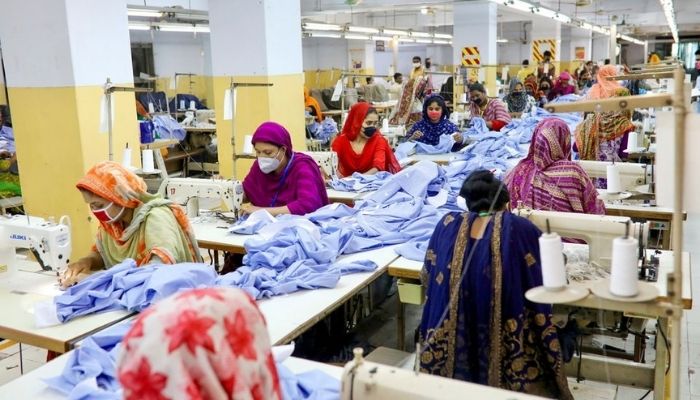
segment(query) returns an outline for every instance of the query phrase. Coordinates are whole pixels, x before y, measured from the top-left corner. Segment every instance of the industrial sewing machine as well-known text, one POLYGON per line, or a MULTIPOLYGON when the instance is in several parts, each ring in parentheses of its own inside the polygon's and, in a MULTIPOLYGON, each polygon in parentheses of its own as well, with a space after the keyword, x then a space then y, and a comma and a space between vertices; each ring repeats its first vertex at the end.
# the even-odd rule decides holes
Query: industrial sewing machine
MULTIPOLYGON (((638 163, 621 163, 616 163, 620 172, 620 182, 625 191, 637 191, 637 187, 652 182, 652 171, 650 165, 638 163)), ((579 160, 579 164, 591 178, 607 178, 607 167, 611 163, 602 161, 579 160)))
POLYGON ((310 156, 315 160, 317 164, 324 174, 329 178, 337 177, 338 163, 338 157, 336 153, 332 151, 325 152, 301 152, 310 156))
POLYGON ((46 220, 42 218, 22 215, 0 216, 0 271, 5 270, 11 273, 17 270, 19 260, 16 253, 17 248, 29 249, 44 270, 61 272, 68 264, 71 251, 71 240, 69 224, 67 216, 61 217, 60 222, 56 224, 52 219, 46 220))
POLYGON ((630 223, 630 231, 634 238, 641 237, 640 246, 645 246, 648 235, 648 223, 635 223, 628 217, 609 216, 535 210, 520 208, 513 210, 515 214, 528 219, 543 231, 547 231, 547 220, 552 232, 557 232, 561 237, 585 240, 589 249, 589 262, 595 262, 609 270, 611 264, 613 239, 625 235, 626 223, 630 223))
POLYGON ((341 400, 353 400, 358 399, 369 400, 400 399, 427 399, 454 400, 468 398, 498 400, 520 400, 541 399, 539 397, 443 377, 399 368, 367 361, 362 356, 362 349, 354 349, 355 358, 346 364, 342 377, 341 400))
POLYGON ((238 218, 238 212, 243 202, 244 194, 242 183, 236 180, 210 179, 186 178, 170 178, 164 183, 165 189, 165 196, 175 202, 183 204, 187 203, 194 199, 204 198, 209 199, 220 199, 227 209, 226 211, 234 212, 238 218))

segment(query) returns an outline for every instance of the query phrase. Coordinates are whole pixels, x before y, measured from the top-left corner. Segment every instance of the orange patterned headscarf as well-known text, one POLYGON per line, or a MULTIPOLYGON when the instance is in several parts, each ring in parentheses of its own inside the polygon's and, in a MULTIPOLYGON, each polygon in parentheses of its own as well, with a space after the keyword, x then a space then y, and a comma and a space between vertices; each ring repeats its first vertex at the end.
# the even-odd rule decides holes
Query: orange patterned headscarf
POLYGON ((121 206, 129 208, 135 208, 142 204, 144 195, 148 195, 147 191, 147 186, 144 180, 118 163, 111 161, 104 161, 90 168, 84 177, 80 179, 76 185, 78 189, 85 190, 121 206))

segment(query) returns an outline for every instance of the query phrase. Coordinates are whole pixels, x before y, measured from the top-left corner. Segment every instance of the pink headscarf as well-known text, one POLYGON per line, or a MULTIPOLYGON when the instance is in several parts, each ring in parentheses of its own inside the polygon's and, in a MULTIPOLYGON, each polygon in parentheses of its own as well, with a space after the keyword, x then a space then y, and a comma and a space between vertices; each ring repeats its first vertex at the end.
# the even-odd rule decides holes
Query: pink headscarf
POLYGON ((615 96, 616 90, 623 88, 617 81, 605 79, 608 77, 617 75, 617 67, 614 65, 605 65, 599 69, 596 77, 597 81, 588 92, 587 97, 589 99, 603 99, 615 96))
POLYGON ((196 399, 252 399, 257 400, 282 399, 278 374, 270 348, 270 343, 265 321, 254 300, 241 290, 221 287, 189 290, 172 296, 147 309, 138 316, 133 326, 124 338, 124 347, 118 361, 117 374, 126 400, 191 398, 196 399))
POLYGON ((597 192, 591 180, 579 164, 571 161, 571 145, 570 132, 565 122, 557 118, 550 117, 543 120, 535 127, 532 140, 527 157, 519 162, 514 169, 507 174, 505 181, 508 188, 512 207, 517 208, 519 204, 539 210, 544 210, 598 214, 604 214, 605 210, 602 200, 597 198, 597 192))

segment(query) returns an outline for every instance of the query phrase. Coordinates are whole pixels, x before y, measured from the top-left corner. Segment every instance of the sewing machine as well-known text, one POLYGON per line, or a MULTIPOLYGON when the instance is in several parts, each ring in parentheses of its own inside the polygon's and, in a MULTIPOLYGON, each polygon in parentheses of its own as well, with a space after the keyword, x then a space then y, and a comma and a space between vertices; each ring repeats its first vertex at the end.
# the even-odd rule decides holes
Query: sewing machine
MULTIPOLYGON (((638 186, 646 184, 652 181, 651 176, 651 168, 648 164, 634 163, 625 163, 621 162, 616 164, 620 173, 620 179, 622 187, 627 191, 635 191, 638 186)), ((611 163, 602 161, 579 160, 579 164, 591 178, 607 178, 607 167, 611 163)))
POLYGON ((43 269, 48 271, 52 270, 60 272, 68 265, 71 251, 71 239, 69 225, 66 216, 62 217, 59 223, 55 223, 52 219, 46 220, 42 218, 22 215, 0 216, 0 271, 5 270, 11 273, 17 270, 19 261, 16 252, 17 248, 25 248, 30 250, 43 269))
POLYGON ((316 162, 319 167, 326 176, 330 178, 337 177, 338 163, 338 157, 336 153, 332 151, 325 152, 301 152, 312 157, 316 162))
POLYGON ((424 373, 418 373, 413 371, 367 361, 362 356, 362 349, 354 349, 355 358, 346 364, 342 377, 341 400, 350 400, 361 399, 365 400, 402 399, 436 399, 447 400, 468 398, 498 400, 521 400, 540 399, 540 397, 515 392, 424 373))
POLYGON ((645 246, 649 228, 647 223, 633 223, 629 217, 622 217, 547 211, 517 208, 514 213, 531 221, 542 231, 547 231, 547 221, 549 221, 550 230, 557 233, 564 238, 572 238, 584 240, 588 244, 589 252, 589 262, 594 262, 609 269, 612 258, 612 244, 614 238, 624 236, 626 229, 625 225, 630 222, 630 235, 636 238, 643 237, 640 246, 645 246))
POLYGON ((239 210, 243 202, 244 194, 242 183, 237 181, 218 179, 178 178, 169 178, 165 183, 165 196, 175 202, 183 204, 189 202, 193 198, 197 198, 220 199, 227 209, 226 211, 234 212, 237 216, 239 210))

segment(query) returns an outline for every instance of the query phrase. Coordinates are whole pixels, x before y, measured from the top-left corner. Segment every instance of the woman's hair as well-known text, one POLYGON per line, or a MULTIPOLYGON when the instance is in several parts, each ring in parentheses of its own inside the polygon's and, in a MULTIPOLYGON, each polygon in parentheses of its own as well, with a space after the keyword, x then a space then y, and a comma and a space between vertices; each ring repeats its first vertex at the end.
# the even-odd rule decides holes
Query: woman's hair
POLYGON ((478 212, 499 211, 503 209, 510 200, 509 193, 505 184, 496 178, 493 173, 487 170, 477 170, 470 174, 464 182, 459 193, 466 201, 467 206, 470 212, 478 212))
POLYGON ((372 114, 377 114, 378 116, 378 111, 373 107, 369 107, 366 114, 365 115, 363 119, 363 122, 367 117, 368 116, 372 114))
POLYGON ((476 91, 486 94, 486 91, 484 87, 481 83, 473 83, 468 86, 469 91, 476 91))

